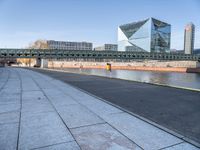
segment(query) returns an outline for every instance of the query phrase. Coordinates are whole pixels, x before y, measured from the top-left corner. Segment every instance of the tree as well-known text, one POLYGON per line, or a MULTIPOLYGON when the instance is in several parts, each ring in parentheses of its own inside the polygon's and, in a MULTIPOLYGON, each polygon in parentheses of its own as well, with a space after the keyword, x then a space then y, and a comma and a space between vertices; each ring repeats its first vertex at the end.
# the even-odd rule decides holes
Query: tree
POLYGON ((47 41, 45 40, 39 40, 35 41, 35 42, 30 44, 29 48, 32 49, 47 49, 48 47, 47 41))
MULTIPOLYGON (((36 41, 28 45, 30 46, 26 47, 29 49, 43 49, 44 50, 48 48, 48 45, 46 40, 36 40, 36 41)), ((17 61, 19 63, 21 63, 27 66, 32 64, 32 65, 36 63, 36 59, 32 58, 18 58, 17 61)))

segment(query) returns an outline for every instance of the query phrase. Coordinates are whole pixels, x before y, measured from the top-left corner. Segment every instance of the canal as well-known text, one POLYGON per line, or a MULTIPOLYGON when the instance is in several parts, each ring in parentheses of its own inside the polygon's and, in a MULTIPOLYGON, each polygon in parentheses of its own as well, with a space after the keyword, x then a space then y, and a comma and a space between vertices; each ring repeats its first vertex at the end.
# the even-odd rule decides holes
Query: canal
POLYGON ((172 86, 176 86, 186 88, 190 88, 200 90, 200 74, 194 73, 187 73, 167 72, 160 72, 144 71, 124 70, 115 70, 109 71, 102 69, 64 69, 65 71, 73 73, 77 73, 84 74, 101 76, 105 77, 122 79, 134 81, 149 83, 160 84, 172 86))

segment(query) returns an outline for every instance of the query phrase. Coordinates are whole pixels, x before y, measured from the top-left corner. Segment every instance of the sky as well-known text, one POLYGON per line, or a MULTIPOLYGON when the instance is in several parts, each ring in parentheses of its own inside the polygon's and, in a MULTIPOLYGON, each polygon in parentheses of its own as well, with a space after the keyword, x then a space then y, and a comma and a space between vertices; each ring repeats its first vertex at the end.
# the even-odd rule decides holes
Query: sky
POLYGON ((0 48, 25 48, 31 43, 38 39, 70 41, 85 41, 92 42, 94 46, 99 46, 105 43, 117 43, 117 27, 122 24, 143 20, 147 18, 152 17, 171 24, 171 49, 183 49, 184 35, 184 28, 188 22, 193 22, 195 25, 195 48, 200 48, 200 0, 0 0, 0 48))

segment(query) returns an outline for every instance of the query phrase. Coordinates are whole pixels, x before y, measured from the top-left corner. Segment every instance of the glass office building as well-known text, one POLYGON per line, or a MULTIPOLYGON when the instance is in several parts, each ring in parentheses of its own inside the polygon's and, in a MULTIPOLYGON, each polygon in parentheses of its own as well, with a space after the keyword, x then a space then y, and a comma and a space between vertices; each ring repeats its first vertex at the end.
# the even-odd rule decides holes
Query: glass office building
POLYGON ((148 18, 148 19, 141 21, 127 24, 119 26, 118 29, 118 50, 121 51, 131 51, 160 52, 169 52, 170 48, 171 27, 171 25, 153 18, 148 18))

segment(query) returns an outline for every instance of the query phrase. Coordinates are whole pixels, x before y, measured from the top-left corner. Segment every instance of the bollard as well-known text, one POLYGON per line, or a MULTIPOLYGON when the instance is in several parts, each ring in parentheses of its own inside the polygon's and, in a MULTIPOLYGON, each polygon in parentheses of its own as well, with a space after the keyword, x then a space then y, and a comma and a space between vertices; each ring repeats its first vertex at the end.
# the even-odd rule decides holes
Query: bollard
POLYGON ((111 71, 111 65, 112 64, 108 63, 106 65, 106 70, 111 71))

